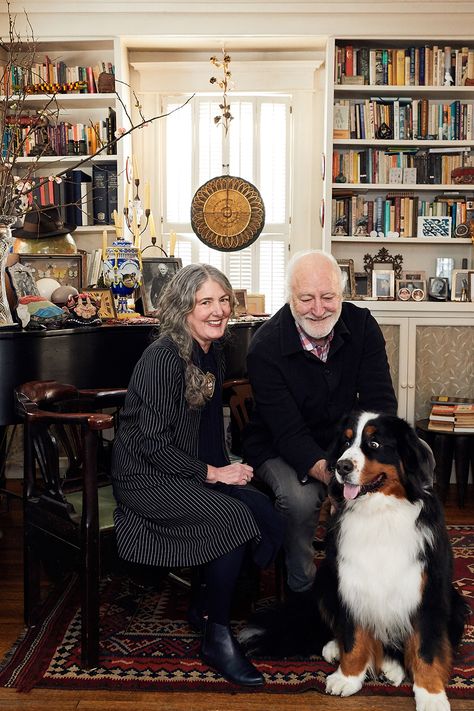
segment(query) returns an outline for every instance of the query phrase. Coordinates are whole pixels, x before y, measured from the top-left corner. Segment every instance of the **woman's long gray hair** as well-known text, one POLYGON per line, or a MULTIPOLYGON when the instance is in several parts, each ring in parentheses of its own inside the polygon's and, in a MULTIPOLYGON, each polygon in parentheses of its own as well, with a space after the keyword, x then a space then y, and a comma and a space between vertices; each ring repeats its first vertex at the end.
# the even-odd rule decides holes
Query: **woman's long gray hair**
POLYGON ((210 279, 218 283, 230 298, 231 316, 235 309, 236 301, 232 287, 226 276, 215 267, 205 264, 190 264, 179 270, 162 292, 158 304, 157 315, 160 321, 160 336, 166 335, 176 343, 179 353, 185 364, 185 397, 188 404, 193 410, 203 407, 209 397, 204 374, 192 361, 193 345, 193 338, 189 329, 186 316, 195 308, 196 294, 206 281, 210 279))

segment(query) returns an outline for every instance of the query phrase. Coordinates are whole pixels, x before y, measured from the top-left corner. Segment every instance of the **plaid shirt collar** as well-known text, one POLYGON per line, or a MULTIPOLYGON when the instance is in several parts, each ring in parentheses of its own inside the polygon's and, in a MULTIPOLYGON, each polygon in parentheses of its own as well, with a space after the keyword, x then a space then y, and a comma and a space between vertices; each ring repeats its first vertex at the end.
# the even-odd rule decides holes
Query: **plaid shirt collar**
POLYGON ((295 322, 296 327, 303 349, 311 353, 323 362, 327 361, 329 351, 331 342, 334 336, 334 328, 331 331, 325 339, 322 345, 316 342, 316 340, 307 335, 296 321, 295 322))

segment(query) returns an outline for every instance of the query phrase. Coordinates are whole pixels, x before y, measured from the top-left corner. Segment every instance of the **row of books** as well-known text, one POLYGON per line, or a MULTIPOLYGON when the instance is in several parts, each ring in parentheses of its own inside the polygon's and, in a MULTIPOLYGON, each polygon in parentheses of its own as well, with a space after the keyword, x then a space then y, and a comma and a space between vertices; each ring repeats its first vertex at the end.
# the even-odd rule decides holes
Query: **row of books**
POLYGON ((474 399, 468 398, 452 398, 441 396, 432 398, 428 427, 429 429, 441 431, 450 431, 464 433, 474 433, 474 399))
POLYGON ((368 236, 373 229, 386 235, 390 232, 395 233, 404 238, 419 236, 418 231, 418 217, 441 217, 446 216, 450 218, 450 235, 454 238, 457 225, 465 223, 472 203, 461 196, 459 199, 445 196, 439 196, 433 201, 420 200, 419 196, 396 193, 389 193, 384 197, 379 195, 372 200, 367 200, 361 195, 340 194, 332 197, 332 215, 331 234, 337 236, 368 236))
POLYGON ((67 172, 59 183, 53 180, 49 180, 48 176, 39 176, 35 178, 35 183, 31 195, 31 200, 41 207, 57 205, 66 224, 78 226, 107 225, 113 224, 112 212, 117 209, 118 202, 117 187, 117 168, 116 163, 94 164, 90 172, 78 169, 67 172))
POLYGON ((2 135, 2 157, 13 155, 21 157, 48 155, 64 156, 69 155, 94 155, 99 148, 108 144, 106 151, 107 155, 114 155, 117 151, 116 144, 113 140, 116 129, 116 111, 110 107, 106 118, 91 125, 79 123, 74 124, 63 122, 45 125, 33 117, 23 117, 21 121, 13 120, 6 123, 2 135))
POLYGON ((335 149, 333 153, 332 172, 333 182, 354 184, 358 183, 369 184, 382 184, 408 182, 398 179, 394 179, 395 173, 391 172, 393 168, 416 168, 416 173, 411 173, 410 183, 423 184, 449 185, 454 184, 451 175, 452 171, 457 168, 472 166, 474 162, 474 156, 470 149, 452 151, 440 149, 394 149, 361 148, 357 149, 335 149))
POLYGON ((402 48, 372 48, 365 46, 357 47, 350 44, 336 47, 335 56, 335 84, 358 83, 370 85, 431 86, 455 85, 462 86, 467 78, 474 79, 474 49, 466 46, 455 48, 451 46, 426 45, 421 47, 409 46, 402 48), (354 81, 354 76, 360 80, 354 81))
POLYGON ((10 73, 3 76, 3 93, 13 94, 23 91, 27 87, 37 85, 42 83, 57 84, 73 83, 79 81, 85 84, 79 93, 96 93, 98 89, 98 77, 103 72, 114 74, 115 70, 113 64, 109 62, 101 62, 91 66, 68 66, 64 61, 52 62, 47 55, 43 63, 33 63, 29 66, 13 65, 10 69, 10 73))
POLYGON ((389 137, 398 140, 472 140, 474 136, 474 103, 457 100, 447 103, 438 102, 425 99, 408 99, 392 99, 340 100, 334 107, 334 127, 333 138, 338 139, 367 139, 371 140, 381 138, 379 131, 383 125, 391 130, 389 137))

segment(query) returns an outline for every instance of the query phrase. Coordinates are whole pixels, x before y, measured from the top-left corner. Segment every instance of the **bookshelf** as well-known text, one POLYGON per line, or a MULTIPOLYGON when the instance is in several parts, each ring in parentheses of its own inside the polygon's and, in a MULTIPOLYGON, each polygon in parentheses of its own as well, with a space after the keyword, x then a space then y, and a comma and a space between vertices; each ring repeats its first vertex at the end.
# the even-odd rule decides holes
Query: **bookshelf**
POLYGON ((364 254, 376 255, 382 246, 403 257, 403 269, 409 271, 425 271, 427 279, 436 274, 437 257, 454 258, 454 269, 461 269, 464 259, 473 269, 473 243, 470 232, 461 227, 474 217, 474 184, 456 184, 450 175, 455 168, 474 166, 474 86, 465 86, 463 77, 468 73, 474 81, 474 40, 440 38, 384 40, 334 38, 328 43, 326 100, 325 157, 323 164, 323 247, 339 259, 353 258, 355 272, 364 272, 364 254), (450 217, 450 223, 443 222, 446 236, 420 237, 419 216, 450 217))
MULTIPOLYGON (((29 76, 15 76, 14 80, 21 85, 48 81, 59 83, 71 82, 83 79, 87 85, 80 91, 61 93, 33 93, 22 100, 25 114, 32 117, 39 116, 44 109, 51 116, 48 137, 53 143, 56 154, 43 156, 25 155, 15 161, 21 175, 32 175, 37 178, 56 174, 70 169, 80 161, 85 160, 79 169, 92 179, 94 166, 115 165, 118 174, 123 173, 126 157, 130 152, 130 141, 126 139, 118 142, 113 153, 107 154, 106 150, 98 155, 92 155, 107 138, 113 136, 114 127, 127 125, 124 107, 130 107, 128 62, 120 40, 116 38, 79 38, 72 40, 64 40, 56 38, 45 38, 35 42, 35 60, 37 64, 29 76), (98 91, 97 82, 98 74, 103 71, 114 73, 118 81, 115 86, 116 92, 104 93, 98 91)), ((103 229, 104 225, 94 224, 93 213, 83 220, 85 224, 78 226, 74 234, 75 241, 79 244, 82 235, 96 233, 103 229)), ((61 193, 56 189, 55 198, 64 199, 62 186, 61 193)), ((88 195, 88 211, 91 207, 91 196, 88 195)), ((10 86, 10 95, 15 95, 14 87, 10 86)), ((112 231, 112 227, 106 225, 107 230, 112 231)), ((31 145, 24 152, 29 153, 31 145)), ((0 63, 5 58, 0 55, 0 63)), ((5 100, 5 94, 0 99, 5 100)))

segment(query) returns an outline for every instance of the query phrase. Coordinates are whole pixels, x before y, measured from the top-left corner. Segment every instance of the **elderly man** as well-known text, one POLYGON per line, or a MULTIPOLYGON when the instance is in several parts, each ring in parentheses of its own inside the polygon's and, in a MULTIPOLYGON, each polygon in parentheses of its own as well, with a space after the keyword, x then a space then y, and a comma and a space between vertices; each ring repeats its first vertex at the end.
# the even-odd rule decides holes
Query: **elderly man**
POLYGON ((288 519, 285 549, 289 591, 295 593, 304 593, 311 588, 315 573, 313 541, 321 505, 326 496, 330 475, 326 467, 326 452, 340 418, 354 407, 396 414, 397 404, 391 380, 383 336, 377 323, 368 310, 342 300, 342 275, 336 260, 329 254, 317 250, 296 254, 288 265, 288 302, 258 330, 250 344, 247 365, 256 405, 244 442, 244 458, 253 466, 257 476, 274 491, 277 507, 288 519))

